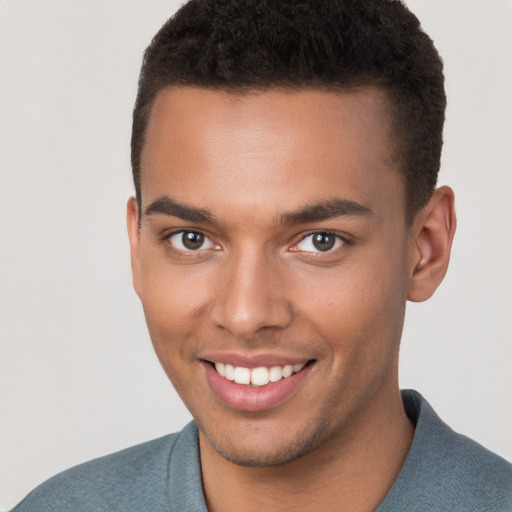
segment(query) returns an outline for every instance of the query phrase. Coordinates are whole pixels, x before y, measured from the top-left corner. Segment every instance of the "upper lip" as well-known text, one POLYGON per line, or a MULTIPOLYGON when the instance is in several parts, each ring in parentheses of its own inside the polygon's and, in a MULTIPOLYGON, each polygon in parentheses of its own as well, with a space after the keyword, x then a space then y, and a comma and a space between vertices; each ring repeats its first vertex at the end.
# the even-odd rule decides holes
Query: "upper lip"
POLYGON ((294 355, 268 354, 263 353, 257 354, 252 354, 233 352, 211 352, 200 355, 200 359, 211 362, 216 362, 249 368, 281 366, 300 364, 305 363, 311 359, 307 357, 294 355))

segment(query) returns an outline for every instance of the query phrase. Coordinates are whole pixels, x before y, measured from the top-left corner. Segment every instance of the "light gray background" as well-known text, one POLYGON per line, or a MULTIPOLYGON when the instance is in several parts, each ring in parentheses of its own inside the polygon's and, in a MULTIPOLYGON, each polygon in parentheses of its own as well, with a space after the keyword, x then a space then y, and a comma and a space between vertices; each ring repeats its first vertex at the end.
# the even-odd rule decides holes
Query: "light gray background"
MULTIPOLYGON (((157 0, 5 0, 0 5, 0 357, 0 510, 6 510, 44 479, 72 465, 181 428, 190 418, 164 375, 152 351, 138 300, 132 291, 124 217, 125 201, 132 192, 129 162, 131 112, 142 52, 155 32, 180 2, 157 0)), ((456 192, 459 223, 450 271, 443 286, 429 303, 409 306, 403 343, 401 386, 419 389, 451 426, 512 460, 511 360, 512 308, 512 154, 511 47, 512 3, 508 0, 408 0, 445 59, 449 105, 441 183, 452 185, 456 192)))

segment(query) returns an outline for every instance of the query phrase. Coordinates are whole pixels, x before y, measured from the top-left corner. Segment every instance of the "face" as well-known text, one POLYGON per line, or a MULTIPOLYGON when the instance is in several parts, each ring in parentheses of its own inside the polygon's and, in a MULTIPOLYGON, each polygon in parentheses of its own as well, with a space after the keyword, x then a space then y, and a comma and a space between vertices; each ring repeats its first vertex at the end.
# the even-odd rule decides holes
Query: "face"
POLYGON ((243 465, 271 465, 285 463, 349 437, 364 423, 373 422, 397 392, 397 358, 407 291, 408 249, 403 182, 391 155, 385 95, 374 88, 345 94, 317 91, 270 91, 239 96, 226 92, 182 87, 161 90, 152 109, 142 156, 142 207, 140 231, 137 227, 137 205, 132 199, 128 211, 135 288, 142 302, 154 348, 168 376, 200 427, 202 446, 212 447, 227 459, 243 465))

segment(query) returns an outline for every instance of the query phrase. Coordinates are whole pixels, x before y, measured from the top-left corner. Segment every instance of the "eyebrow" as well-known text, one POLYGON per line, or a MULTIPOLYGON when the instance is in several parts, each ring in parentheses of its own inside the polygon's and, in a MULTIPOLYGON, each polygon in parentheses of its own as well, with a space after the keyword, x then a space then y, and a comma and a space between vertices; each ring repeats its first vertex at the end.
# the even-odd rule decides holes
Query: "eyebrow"
POLYGON ((353 201, 341 198, 335 198, 333 199, 324 201, 307 206, 299 210, 281 215, 280 220, 281 224, 295 224, 315 222, 327 220, 338 217, 345 216, 370 216, 373 212, 368 207, 353 201))
POLYGON ((167 196, 163 196, 153 202, 146 208, 145 213, 146 216, 150 216, 156 214, 162 214, 179 218, 186 221, 213 224, 217 223, 215 216, 206 209, 193 207, 179 203, 167 196))
MULTIPOLYGON (((367 216, 373 213, 370 208, 353 201, 341 198, 334 198, 309 205, 299 210, 282 214, 279 219, 281 224, 285 224, 289 225, 322 221, 343 216, 367 216)), ((208 224, 219 224, 215 216, 207 209, 195 207, 179 203, 168 196, 163 196, 150 204, 145 211, 145 216, 150 216, 156 214, 161 214, 176 217, 186 221, 203 223, 208 224)))

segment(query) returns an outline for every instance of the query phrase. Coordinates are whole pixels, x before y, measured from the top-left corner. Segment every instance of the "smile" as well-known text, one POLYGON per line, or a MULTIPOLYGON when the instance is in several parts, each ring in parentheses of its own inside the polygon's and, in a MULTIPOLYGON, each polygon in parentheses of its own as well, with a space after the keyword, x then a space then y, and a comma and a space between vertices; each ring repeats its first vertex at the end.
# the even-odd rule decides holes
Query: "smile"
POLYGON ((212 354, 202 360, 202 364, 209 387, 221 402, 234 410, 255 412, 272 409, 289 400, 303 387, 303 383, 307 381, 316 363, 314 359, 303 359, 261 355, 263 356, 246 357, 238 355, 229 356, 225 354, 217 355, 212 354))
POLYGON ((241 366, 236 366, 229 364, 225 364, 221 362, 215 362, 214 365, 217 373, 229 381, 233 381, 238 384, 257 387, 265 386, 272 383, 285 379, 300 371, 306 364, 306 362, 294 365, 274 366, 268 367, 262 366, 254 368, 249 368, 241 366))

